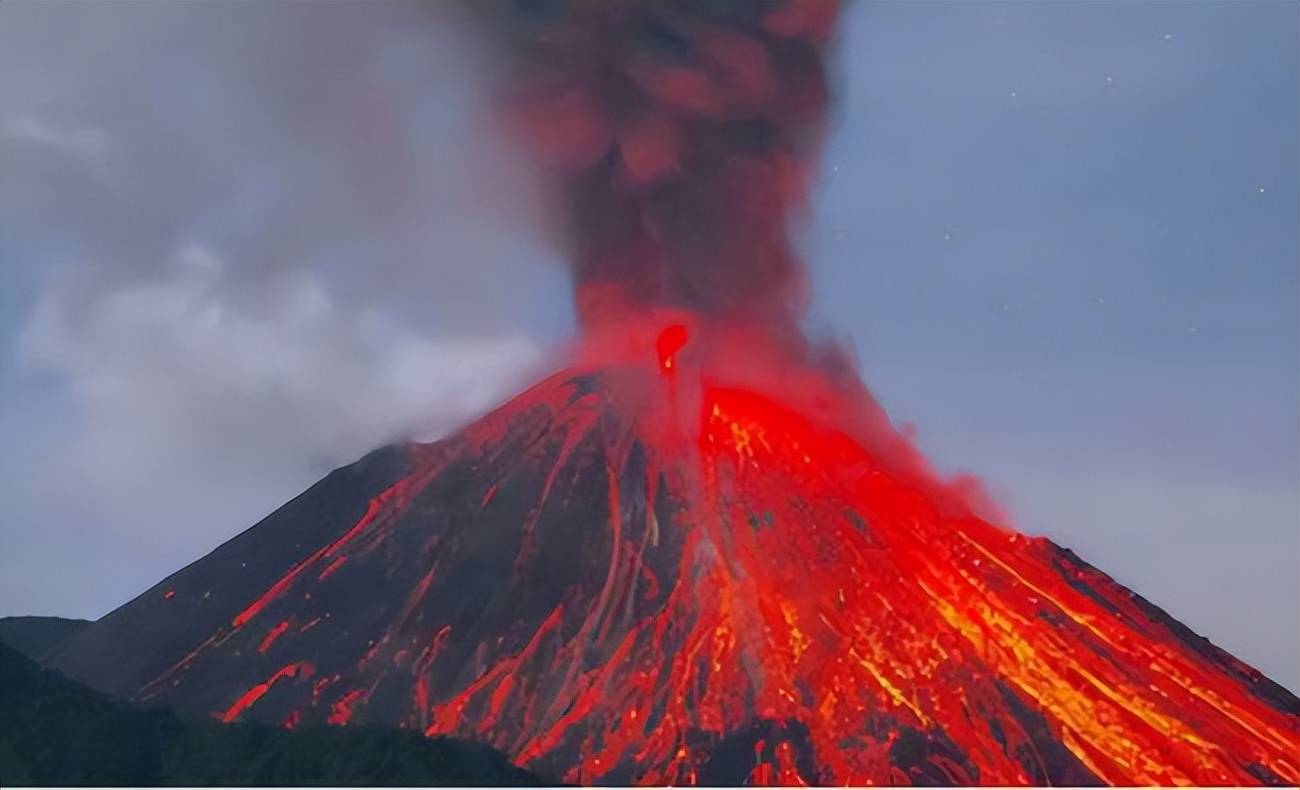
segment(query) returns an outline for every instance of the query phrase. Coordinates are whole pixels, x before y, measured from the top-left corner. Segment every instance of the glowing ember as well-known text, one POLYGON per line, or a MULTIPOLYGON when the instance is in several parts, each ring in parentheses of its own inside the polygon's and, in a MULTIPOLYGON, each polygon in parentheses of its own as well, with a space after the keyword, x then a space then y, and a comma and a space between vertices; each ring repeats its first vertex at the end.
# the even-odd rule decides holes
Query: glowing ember
POLYGON ((283 667, 264 682, 256 685, 243 694, 223 713, 218 716, 224 723, 229 723, 235 720, 246 710, 267 694, 278 681, 284 678, 291 678, 299 676, 310 677, 313 671, 312 665, 305 662, 299 662, 283 667))
POLYGON ((260 653, 266 653, 274 643, 289 627, 289 621, 286 620, 279 623, 270 630, 257 648, 260 653))
POLYGON ((656 341, 656 349, 661 370, 665 373, 669 373, 673 370, 674 357, 686 343, 688 339, 686 328, 681 325, 672 325, 663 330, 656 341))

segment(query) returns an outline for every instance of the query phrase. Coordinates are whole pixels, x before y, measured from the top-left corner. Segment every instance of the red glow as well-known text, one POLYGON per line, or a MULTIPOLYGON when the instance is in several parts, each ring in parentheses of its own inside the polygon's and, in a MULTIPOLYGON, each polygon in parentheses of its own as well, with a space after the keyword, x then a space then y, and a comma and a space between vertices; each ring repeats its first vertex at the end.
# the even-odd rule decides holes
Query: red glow
POLYGON ((283 667, 264 682, 256 685, 242 695, 223 713, 218 717, 225 723, 229 723, 235 720, 246 710, 252 706, 266 694, 276 682, 284 678, 292 678, 297 676, 310 677, 314 671, 313 665, 307 662, 297 662, 283 667))
MULTIPOLYGON (((400 501, 405 494, 409 481, 403 480, 381 493, 371 502, 362 518, 340 538, 322 548, 289 571, 243 611, 235 617, 232 623, 233 627, 240 628, 286 591, 294 582, 299 574, 322 558, 332 557, 376 522, 387 506, 400 501)), ((321 575, 328 576, 346 559, 346 555, 339 555, 321 575)))
POLYGON ((321 572, 317 579, 322 581, 326 579, 342 567, 347 562, 347 555, 341 555, 333 559, 321 572))
POLYGON ((279 623, 269 631, 258 647, 259 653, 266 653, 274 643, 289 627, 289 621, 286 620, 279 623))
POLYGON ((673 370, 676 354, 686 345, 688 338, 688 334, 684 325, 676 324, 664 329, 659 335, 656 341, 656 348, 660 369, 665 373, 669 373, 673 370))
POLYGON ((342 697, 334 702, 331 708, 331 712, 326 722, 331 725, 342 726, 348 724, 353 716, 356 703, 364 698, 365 691, 355 690, 347 693, 342 697))

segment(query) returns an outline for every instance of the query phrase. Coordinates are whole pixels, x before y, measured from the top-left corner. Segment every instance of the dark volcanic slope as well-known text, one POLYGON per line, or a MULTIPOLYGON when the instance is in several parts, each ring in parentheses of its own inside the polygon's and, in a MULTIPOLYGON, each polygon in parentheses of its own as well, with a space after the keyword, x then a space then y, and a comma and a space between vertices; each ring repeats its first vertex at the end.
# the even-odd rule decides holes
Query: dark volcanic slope
POLYGON ((390 448, 336 473, 258 525, 66 643, 55 665, 95 687, 229 721, 250 718, 273 723, 389 724, 485 740, 527 767, 578 782, 714 783, 1295 783, 1300 701, 1046 539, 1021 536, 975 517, 943 487, 887 465, 853 440, 756 393, 712 385, 687 393, 672 376, 611 371, 553 377, 444 443, 390 448))
POLYGON ((371 497, 393 483, 406 471, 409 461, 407 448, 387 447, 371 453, 355 463, 334 472, 254 526, 196 562, 169 577, 59 646, 51 662, 71 677, 100 690, 119 696, 130 696, 172 662, 208 637, 215 623, 229 620, 230 612, 246 604, 248 591, 266 589, 315 546, 347 531, 365 512, 371 497))
POLYGON ((39 661, 44 659, 64 641, 77 633, 90 624, 87 620, 40 616, 18 616, 12 617, 0 618, 0 641, 30 658, 39 661))
POLYGON ((431 740, 392 729, 345 730, 322 728, 292 732, 253 723, 227 727, 209 721, 185 722, 162 710, 139 711, 47 671, 0 643, 0 785, 129 785, 133 786, 258 785, 503 785, 534 786, 548 783, 511 765, 502 755, 482 746, 447 739, 431 740))

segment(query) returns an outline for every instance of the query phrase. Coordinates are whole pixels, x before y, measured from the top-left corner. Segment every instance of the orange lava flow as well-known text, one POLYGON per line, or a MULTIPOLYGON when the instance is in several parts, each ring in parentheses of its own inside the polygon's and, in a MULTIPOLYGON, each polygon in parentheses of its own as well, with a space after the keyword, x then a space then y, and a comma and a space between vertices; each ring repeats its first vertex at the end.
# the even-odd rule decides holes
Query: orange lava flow
POLYGON ((276 640, 288 630, 290 623, 286 620, 280 622, 269 631, 259 645, 258 650, 261 653, 265 653, 269 650, 276 640))
POLYGON ((754 776, 778 784, 817 782, 860 784, 911 779, 891 765, 891 748, 904 730, 940 734, 953 754, 935 759, 941 781, 959 784, 1043 782, 1024 763, 1038 748, 1018 723, 1012 704, 1040 710, 1052 735, 1098 779, 1115 784, 1233 784, 1259 781, 1244 766, 1255 763, 1292 782, 1297 775, 1297 718, 1262 705, 1243 687, 1183 648, 1135 608, 1128 593, 1112 584, 1086 593, 1063 579, 1049 542, 1022 536, 971 517, 940 513, 923 488, 901 484, 844 434, 822 431, 798 415, 751 391, 715 388, 706 391, 700 439, 694 459, 659 459, 674 476, 690 529, 673 592, 659 612, 610 628, 609 616, 636 588, 631 566, 610 565, 623 574, 586 614, 575 636, 543 658, 538 641, 491 669, 462 693, 435 707, 430 733, 473 734, 517 754, 526 765, 575 743, 582 761, 564 774, 566 782, 600 782, 608 769, 630 759, 645 770, 635 780, 654 784, 690 781, 690 741, 703 731, 720 739, 758 717, 805 726, 816 761, 815 775, 801 775, 779 748, 767 756, 754 776), (607 645, 607 662, 566 676, 559 702, 540 710, 520 675, 563 672, 586 642, 607 645), (477 705, 491 713, 467 727, 464 713, 477 705))
POLYGON ((299 676, 310 677, 314 670, 311 664, 304 662, 297 662, 286 666, 279 670, 264 682, 256 685, 243 694, 225 711, 219 717, 223 723, 229 723, 234 721, 246 710, 267 694, 278 681, 284 678, 291 678, 299 676))

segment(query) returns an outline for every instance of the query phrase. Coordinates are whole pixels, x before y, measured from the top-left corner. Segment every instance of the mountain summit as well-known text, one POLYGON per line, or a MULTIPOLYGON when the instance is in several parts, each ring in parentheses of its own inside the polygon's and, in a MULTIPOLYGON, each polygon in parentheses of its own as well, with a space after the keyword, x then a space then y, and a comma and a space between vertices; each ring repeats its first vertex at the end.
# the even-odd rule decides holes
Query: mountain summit
POLYGON ((443 442, 388 447, 334 473, 255 526, 65 642, 54 666, 97 689, 230 722, 386 724, 485 741, 525 767, 579 783, 732 784, 1293 784, 1299 779, 1300 701, 1061 547, 998 526, 966 489, 931 476, 901 435, 843 418, 841 390, 792 371, 778 388, 754 389, 751 358, 720 372, 692 357, 684 326, 660 333, 649 358, 579 366, 548 379, 443 442))

